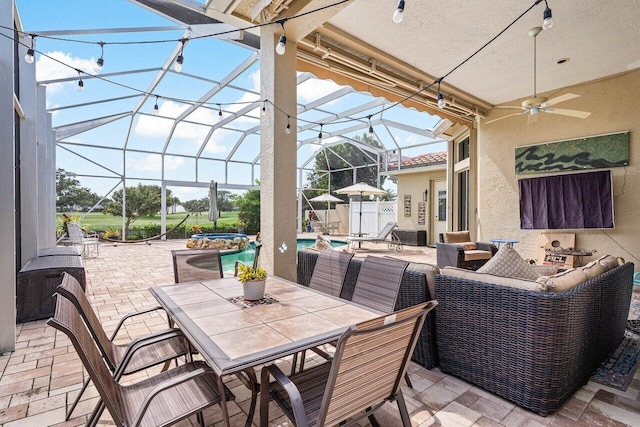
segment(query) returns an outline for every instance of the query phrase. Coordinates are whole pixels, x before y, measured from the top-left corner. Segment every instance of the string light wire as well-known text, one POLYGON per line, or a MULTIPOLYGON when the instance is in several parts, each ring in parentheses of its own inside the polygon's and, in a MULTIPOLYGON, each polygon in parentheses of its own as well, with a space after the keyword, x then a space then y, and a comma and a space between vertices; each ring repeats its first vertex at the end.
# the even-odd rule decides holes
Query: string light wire
MULTIPOLYGON (((284 26, 285 21, 299 18, 337 6, 352 0, 341 0, 341 1, 286 18, 254 25, 239 29, 230 30, 198 36, 190 37, 192 38, 128 41, 104 42, 96 42, 35 34, 17 31, 18 34, 29 35, 34 39, 38 37, 61 41, 88 44, 117 45, 125 45, 181 42, 183 49, 185 43, 190 40, 215 37, 232 33, 254 29, 276 24, 284 26)), ((468 62, 507 31, 535 7, 543 1, 549 10, 547 0, 537 0, 514 19, 509 24, 470 55, 443 75, 424 87, 381 109, 380 115, 386 111, 396 107, 430 89, 437 84, 439 88, 442 81, 468 62)), ((257 101, 221 102, 197 102, 193 100, 164 96, 143 90, 95 75, 90 75, 92 78, 96 78, 111 84, 148 96, 154 96, 177 102, 193 105, 197 104, 208 106, 235 105, 251 104, 257 101)), ((321 132, 319 136, 321 140, 323 123, 305 120, 284 111, 267 98, 263 100, 262 112, 266 112, 266 104, 269 103, 274 106, 275 110, 287 116, 304 123, 320 125, 321 132)), ((79 92, 84 86, 81 74, 82 71, 51 56, 34 49, 34 53, 37 52, 41 55, 62 65, 77 71, 79 76, 78 88, 79 92)), ((342 124, 369 119, 374 115, 370 114, 359 117, 334 121, 330 124, 342 124)), ((0 33, 0 36, 10 39, 26 47, 27 45, 19 40, 15 40, 13 36, 0 33)), ((0 27, 14 32, 13 28, 0 25, 0 27)), ((176 61, 176 64, 182 55, 182 49, 181 53, 176 61)), ((545 8, 545 18, 547 13, 545 8)))

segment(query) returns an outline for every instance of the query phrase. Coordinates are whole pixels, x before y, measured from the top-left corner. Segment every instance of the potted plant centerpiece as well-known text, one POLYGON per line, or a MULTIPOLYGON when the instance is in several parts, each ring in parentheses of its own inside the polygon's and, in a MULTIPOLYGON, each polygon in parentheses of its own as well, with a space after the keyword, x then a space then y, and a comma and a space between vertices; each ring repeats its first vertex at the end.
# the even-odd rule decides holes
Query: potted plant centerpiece
POLYGON ((266 270, 259 267, 255 269, 250 266, 244 264, 240 264, 238 270, 238 279, 243 285, 243 291, 244 299, 248 301, 256 301, 264 298, 267 273, 266 270))

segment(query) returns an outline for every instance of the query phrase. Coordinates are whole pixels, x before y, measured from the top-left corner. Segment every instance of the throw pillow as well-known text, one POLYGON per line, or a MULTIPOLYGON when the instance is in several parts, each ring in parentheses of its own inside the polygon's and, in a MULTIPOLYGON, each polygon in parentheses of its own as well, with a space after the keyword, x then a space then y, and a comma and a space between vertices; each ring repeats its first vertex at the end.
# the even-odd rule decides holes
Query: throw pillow
POLYGON ((579 268, 572 268, 551 276, 543 276, 537 279, 536 281, 541 284, 547 286, 548 290, 552 292, 560 292, 568 290, 587 280, 586 274, 579 268))
POLYGON ((458 231, 456 232, 447 232, 443 233, 443 243, 457 243, 468 242, 471 240, 469 231, 458 231))
POLYGON ((476 243, 474 242, 461 242, 463 243, 459 243, 464 251, 471 250, 476 250, 477 248, 476 243))
POLYGON ((479 273, 486 273, 498 276, 536 280, 539 276, 535 271, 530 264, 525 261, 518 253, 515 249, 508 245, 503 245, 493 257, 485 264, 476 271, 479 273))

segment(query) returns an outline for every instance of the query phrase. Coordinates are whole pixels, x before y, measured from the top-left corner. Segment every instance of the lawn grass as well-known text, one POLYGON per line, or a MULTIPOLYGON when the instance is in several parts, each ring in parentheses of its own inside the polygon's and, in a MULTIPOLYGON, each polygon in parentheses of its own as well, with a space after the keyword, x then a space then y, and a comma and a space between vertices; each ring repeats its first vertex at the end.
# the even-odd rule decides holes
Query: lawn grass
MULTIPOLYGON (((83 228, 90 230, 106 230, 110 228, 120 229, 122 225, 122 218, 106 214, 93 212, 86 215, 81 221, 83 228)), ((185 225, 190 226, 197 224, 203 226, 213 226, 212 222, 207 220, 207 214, 203 213, 197 216, 191 214, 187 220, 185 225)), ((142 226, 150 224, 160 224, 161 220, 161 215, 155 215, 150 217, 141 217, 131 223, 131 226, 142 226)), ((218 225, 229 224, 234 224, 238 222, 238 212, 221 212, 221 218, 217 220, 218 225)), ((187 213, 180 213, 176 214, 167 214, 167 225, 175 225, 184 219, 187 213)), ((78 213, 72 212, 66 214, 73 217, 82 215, 84 213, 78 213)), ((56 215, 58 219, 58 224, 61 223, 62 212, 56 215)))

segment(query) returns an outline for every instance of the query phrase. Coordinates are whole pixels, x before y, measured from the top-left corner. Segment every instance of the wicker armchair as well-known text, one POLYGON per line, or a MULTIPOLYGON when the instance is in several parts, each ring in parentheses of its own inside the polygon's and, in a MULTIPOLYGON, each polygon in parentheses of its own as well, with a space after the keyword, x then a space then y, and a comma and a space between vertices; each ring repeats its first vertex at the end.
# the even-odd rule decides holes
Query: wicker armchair
POLYGON ((276 403, 297 426, 313 426, 336 425, 349 418, 357 419, 366 416, 370 416, 387 402, 397 401, 403 427, 410 427, 411 423, 399 382, 406 371, 408 362, 427 314, 438 303, 430 302, 396 312, 393 317, 385 316, 350 327, 338 340, 335 356, 332 361, 288 377, 274 364, 262 369, 260 416, 260 426, 269 426, 269 397, 273 398, 276 403), (269 383, 270 374, 275 378, 275 383, 269 383))
POLYGON ((440 234, 440 242, 437 243, 437 263, 440 268, 448 266, 476 270, 486 263, 497 251, 497 247, 493 243, 476 242, 472 242, 470 236, 469 231, 460 231, 458 232, 449 232, 440 234))
MULTIPOLYGON (((174 424, 221 401, 218 391, 218 378, 210 367, 203 362, 191 362, 127 386, 119 385, 105 363, 96 344, 88 330, 85 323, 73 303, 61 295, 57 295, 55 315, 46 323, 67 335, 72 343, 99 394, 117 426, 166 426, 174 424)), ((86 424, 91 426, 96 425, 101 413, 94 411, 86 424)), ((233 399, 233 394, 225 387, 225 399, 233 399)))

